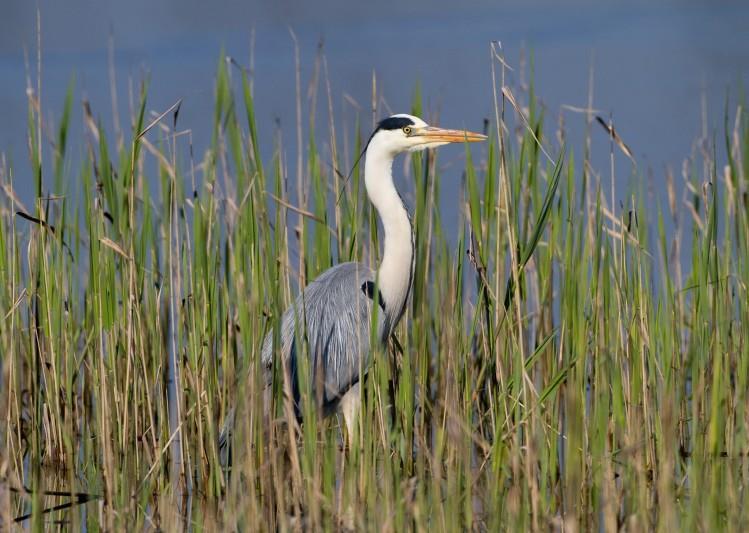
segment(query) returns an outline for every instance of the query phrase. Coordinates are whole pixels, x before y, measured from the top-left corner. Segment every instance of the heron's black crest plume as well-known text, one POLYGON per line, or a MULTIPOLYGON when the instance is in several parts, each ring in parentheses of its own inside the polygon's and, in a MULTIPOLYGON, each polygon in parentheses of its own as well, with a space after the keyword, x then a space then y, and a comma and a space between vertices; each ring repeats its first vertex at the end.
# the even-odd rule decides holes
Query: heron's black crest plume
POLYGON ((402 116, 391 116, 380 121, 377 126, 374 133, 380 130, 393 130, 400 129, 407 126, 411 126, 415 124, 410 118, 402 116))
POLYGON ((411 126, 415 124, 410 118, 402 116, 392 116, 381 120, 377 125, 375 129, 369 138, 362 151, 357 158, 347 176, 336 203, 337 206, 353 173, 361 159, 365 154, 372 139, 379 130, 396 130, 407 126, 411 126))

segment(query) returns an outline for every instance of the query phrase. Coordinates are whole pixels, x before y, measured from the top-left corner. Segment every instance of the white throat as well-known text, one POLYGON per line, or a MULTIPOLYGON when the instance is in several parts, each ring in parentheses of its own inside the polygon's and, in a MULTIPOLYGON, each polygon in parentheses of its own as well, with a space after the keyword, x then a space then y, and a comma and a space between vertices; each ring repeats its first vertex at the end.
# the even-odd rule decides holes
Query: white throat
POLYGON ((365 183, 368 196, 378 213, 382 223, 385 235, 383 256, 377 272, 379 289, 385 304, 386 322, 386 337, 393 330, 403 313, 412 282, 414 263, 414 248, 412 228, 408 213, 393 183, 392 166, 395 154, 373 141, 368 148, 365 166, 365 183))

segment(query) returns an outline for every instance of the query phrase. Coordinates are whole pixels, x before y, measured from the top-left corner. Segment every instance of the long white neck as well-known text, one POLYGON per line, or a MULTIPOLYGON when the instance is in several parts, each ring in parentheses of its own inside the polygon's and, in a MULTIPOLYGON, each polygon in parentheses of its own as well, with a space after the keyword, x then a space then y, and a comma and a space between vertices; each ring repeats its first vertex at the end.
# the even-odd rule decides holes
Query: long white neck
POLYGON ((393 183, 392 166, 395 154, 389 152, 373 142, 368 148, 365 167, 365 185, 370 200, 379 214, 385 234, 383 258, 378 270, 378 286, 384 302, 387 322, 387 335, 393 330, 403 313, 411 286, 414 264, 414 245, 412 228, 408 213, 393 183))

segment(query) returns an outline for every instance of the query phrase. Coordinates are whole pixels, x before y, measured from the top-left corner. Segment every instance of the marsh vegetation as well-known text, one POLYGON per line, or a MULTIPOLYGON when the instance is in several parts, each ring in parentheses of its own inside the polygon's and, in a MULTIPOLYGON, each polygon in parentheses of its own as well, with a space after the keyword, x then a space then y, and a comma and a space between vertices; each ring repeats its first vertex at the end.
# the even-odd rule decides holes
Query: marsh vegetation
MULTIPOLYGON (((390 348, 378 354, 365 382, 358 440, 345 450, 337 418, 319 420, 309 408, 303 426, 295 425, 277 387, 271 425, 263 424, 259 356, 263 339, 300 288, 336 262, 355 260, 376 265, 381 248, 375 216, 364 195, 361 166, 351 169, 375 118, 385 115, 374 82, 371 107, 352 122, 341 121, 321 58, 306 94, 298 78, 297 124, 289 130, 257 131, 251 77, 239 64, 221 59, 217 68, 211 145, 192 146, 190 131, 180 130, 179 108, 150 111, 146 81, 133 93, 133 111, 122 132, 106 132, 89 103, 79 106, 73 85, 57 124, 51 125, 33 84, 28 89, 28 162, 3 163, 0 179, 0 524, 29 513, 33 526, 103 529, 216 529, 265 530, 354 528, 372 530, 746 530, 749 525, 748 465, 749 385, 749 121, 744 103, 727 103, 722 129, 698 141, 676 172, 633 165, 628 175, 615 174, 613 160, 627 157, 625 145, 583 110, 588 135, 609 135, 611 167, 594 168, 589 143, 572 147, 551 111, 538 104, 534 83, 511 87, 498 60, 492 67, 496 113, 486 119, 487 144, 453 148, 453 155, 415 154, 399 166, 416 232, 416 274, 410 303, 390 348), (219 467, 217 439, 223 417, 239 396, 249 399, 232 474, 228 479, 219 467), (461 180, 457 226, 446 226, 439 207, 443 180, 461 180), (87 131, 75 142, 83 161, 71 164, 70 113, 83 113, 87 131), (25 206, 13 191, 19 180, 34 180, 35 201, 25 206), (648 180, 667 181, 667 197, 653 196, 648 180)), ((410 113, 436 119, 416 88, 410 113)))

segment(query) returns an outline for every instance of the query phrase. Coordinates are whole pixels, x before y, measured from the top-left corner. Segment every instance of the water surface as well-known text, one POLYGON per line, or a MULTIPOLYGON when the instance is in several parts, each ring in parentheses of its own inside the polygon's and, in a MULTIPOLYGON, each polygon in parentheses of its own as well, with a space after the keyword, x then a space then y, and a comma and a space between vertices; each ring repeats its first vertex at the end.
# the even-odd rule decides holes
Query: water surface
MULTIPOLYGON (((294 47, 290 29, 299 41, 304 89, 310 80, 319 42, 323 41, 337 120, 351 127, 358 112, 364 124, 370 124, 372 73, 376 73, 382 100, 395 112, 408 111, 415 85, 420 82, 426 103, 442 125, 481 129, 483 118, 492 116, 492 90, 489 63, 489 41, 500 40, 515 71, 510 80, 518 83, 526 56, 526 78, 532 58, 536 92, 547 108, 547 121, 558 122, 562 105, 586 106, 590 70, 594 77, 594 107, 613 119, 620 134, 635 153, 641 174, 651 169, 658 190, 667 164, 678 170, 703 130, 721 139, 726 98, 734 110, 738 95, 749 76, 749 4, 738 2, 667 2, 660 5, 574 2, 564 7, 551 2, 512 3, 501 5, 485 0, 465 4, 445 1, 350 3, 328 0, 312 3, 175 0, 149 1, 40 0, 42 51, 42 100, 47 121, 60 116, 67 84, 75 75, 77 103, 85 96, 108 131, 113 126, 108 69, 108 41, 112 36, 121 122, 128 125, 130 88, 146 75, 150 78, 149 109, 162 110, 184 97, 179 127, 192 129, 197 154, 208 145, 212 120, 214 74, 221 49, 248 66, 254 29, 254 86, 260 130, 268 141, 261 149, 269 157, 276 122, 284 128, 288 161, 295 162, 294 47), (709 121, 703 123, 702 97, 709 121), (359 112, 344 95, 359 103, 359 112)), ((12 162, 21 199, 30 202, 32 191, 25 135, 27 115, 25 49, 35 72, 36 42, 36 2, 13 1, 4 7, 0 27, 0 148, 12 162)), ((565 111, 564 118, 572 147, 579 153, 583 147, 584 116, 565 111)), ((594 137, 594 163, 598 170, 608 177, 608 138, 601 128, 594 137)), ((76 106, 71 129, 73 167, 80 158, 84 129, 80 106, 76 106)), ((445 164, 460 163, 461 149, 443 149, 440 158, 445 164)), ((630 165, 620 156, 616 173, 626 180, 630 165)), ((321 117, 327 114, 323 91, 317 101, 321 117)), ((451 197, 451 183, 445 183, 445 197, 451 197)))

